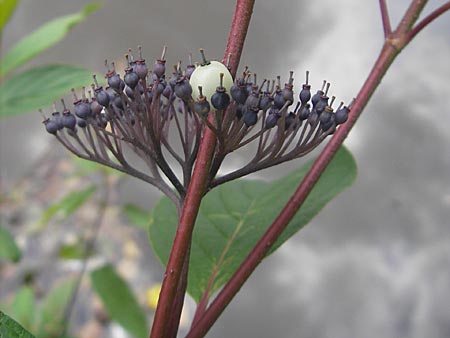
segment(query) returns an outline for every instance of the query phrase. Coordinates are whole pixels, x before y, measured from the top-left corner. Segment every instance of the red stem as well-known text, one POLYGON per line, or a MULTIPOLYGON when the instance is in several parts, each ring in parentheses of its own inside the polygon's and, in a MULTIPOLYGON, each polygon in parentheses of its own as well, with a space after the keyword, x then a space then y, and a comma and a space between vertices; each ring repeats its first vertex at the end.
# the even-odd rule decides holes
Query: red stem
POLYGON ((257 266, 262 260, 304 201, 326 167, 342 143, 375 89, 381 78, 397 53, 396 49, 390 45, 386 44, 370 74, 354 103, 350 112, 348 121, 338 129, 330 141, 316 160, 296 191, 284 208, 238 269, 217 296, 202 317, 185 338, 196 338, 203 337, 208 331, 257 266))
MULTIPOLYGON (((180 281, 183 277, 183 265, 191 243, 193 229, 205 188, 209 173, 212 158, 216 143, 216 136, 210 128, 205 128, 192 176, 185 199, 181 215, 164 276, 162 286, 150 336, 152 338, 166 338, 172 331, 169 327, 172 318, 177 316, 176 312, 181 311, 178 294, 185 292, 185 288, 179 287, 180 281), (174 306, 175 300, 177 300, 176 311, 174 311, 174 306)), ((225 54, 225 60, 231 53, 232 57, 230 63, 231 72, 234 77, 238 66, 251 16, 254 0, 237 0, 236 10, 235 11, 228 43, 225 54)), ((208 118, 213 125, 214 123, 214 118, 212 113, 208 118)), ((186 274, 183 278, 188 278, 186 274)))
POLYGON ((392 33, 391 27, 386 0, 379 0, 380 5, 380 9, 382 18, 382 21, 385 39, 386 38, 392 33))
MULTIPOLYGON (((407 35, 426 3, 421 0, 414 0, 411 4, 395 32, 390 35, 386 40, 380 54, 354 102, 351 108, 348 121, 339 128, 317 159, 289 201, 263 236, 252 250, 203 315, 191 329, 186 338, 197 338, 204 337, 208 331, 257 266, 262 260, 301 206, 352 128, 389 67, 402 48, 410 42, 412 37, 407 35), (401 45, 397 44, 397 40, 401 41, 401 45)), ((441 9, 439 16, 445 10, 441 9)), ((439 14, 434 14, 435 18, 439 14)))
POLYGON ((407 33, 407 38, 408 40, 412 40, 418 33, 430 23, 441 15, 450 10, 450 1, 444 4, 435 10, 418 23, 412 30, 407 33))
POLYGON ((227 45, 223 61, 225 64, 230 54, 231 56, 229 67, 233 78, 235 77, 238 67, 245 40, 247 33, 252 13, 255 0, 237 0, 236 4, 235 13, 230 31, 227 45))

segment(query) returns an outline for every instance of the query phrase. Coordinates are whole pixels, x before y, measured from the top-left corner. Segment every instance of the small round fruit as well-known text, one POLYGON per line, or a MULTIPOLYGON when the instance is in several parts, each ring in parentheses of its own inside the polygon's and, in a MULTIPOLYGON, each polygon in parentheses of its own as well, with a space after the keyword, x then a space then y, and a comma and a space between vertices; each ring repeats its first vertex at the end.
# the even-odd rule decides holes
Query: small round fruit
POLYGON ((203 90, 203 95, 208 99, 206 100, 211 101, 211 97, 216 93, 216 88, 220 86, 220 74, 223 73, 223 86, 229 94, 230 90, 233 85, 233 80, 231 75, 229 71, 225 65, 220 62, 216 61, 210 61, 210 63, 205 65, 199 66, 194 70, 190 77, 189 81, 193 90, 192 97, 196 100, 199 96, 198 86, 201 86, 203 90))

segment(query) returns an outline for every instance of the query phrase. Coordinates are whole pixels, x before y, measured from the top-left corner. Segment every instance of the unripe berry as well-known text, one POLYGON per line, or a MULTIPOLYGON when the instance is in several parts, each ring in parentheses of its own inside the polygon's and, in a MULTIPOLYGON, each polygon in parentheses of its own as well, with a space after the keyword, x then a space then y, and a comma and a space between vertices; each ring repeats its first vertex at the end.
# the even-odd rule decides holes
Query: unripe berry
POLYGON ((192 96, 196 99, 199 95, 198 90, 198 86, 201 86, 203 90, 203 94, 206 98, 206 99, 212 103, 211 98, 215 93, 218 86, 220 86, 220 74, 223 73, 222 86, 226 92, 230 92, 230 90, 233 85, 233 80, 231 75, 229 71, 225 65, 220 62, 216 61, 205 61, 203 50, 201 50, 202 56, 204 59, 202 65, 196 68, 191 75, 190 80, 191 87, 193 88, 193 92, 192 96))

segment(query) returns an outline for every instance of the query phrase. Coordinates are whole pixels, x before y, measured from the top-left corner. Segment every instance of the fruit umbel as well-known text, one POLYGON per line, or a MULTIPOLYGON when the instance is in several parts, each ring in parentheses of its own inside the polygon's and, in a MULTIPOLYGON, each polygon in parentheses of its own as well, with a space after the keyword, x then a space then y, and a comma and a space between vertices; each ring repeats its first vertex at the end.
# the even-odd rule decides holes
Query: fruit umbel
POLYGON ((346 122, 350 108, 341 103, 335 113, 333 106, 335 98, 328 99, 329 84, 325 81, 320 89, 311 97, 308 71, 297 101, 294 89, 294 75, 292 71, 282 89, 280 76, 275 80, 264 79, 258 84, 257 77, 246 68, 234 82, 226 65, 216 61, 208 61, 201 49, 201 63, 195 69, 190 56, 188 67, 183 71, 180 61, 174 67, 170 78, 166 80, 166 46, 150 72, 139 48, 137 60, 133 56, 132 51, 126 56, 127 64, 123 78, 117 73, 114 63, 106 64, 107 87, 101 86, 95 77, 91 90, 83 89, 79 96, 73 91, 73 114, 63 101, 63 114, 59 113, 55 107, 52 116, 43 120, 46 130, 57 138, 69 151, 82 158, 100 163, 129 174, 156 186, 180 207, 186 193, 204 129, 209 127, 216 134, 218 141, 210 169, 208 189, 259 170, 300 157, 311 151, 336 130, 339 125, 346 122), (251 143, 255 144, 253 155, 249 154, 247 164, 223 176, 216 177, 225 156, 251 143), (131 160, 131 151, 143 160, 144 166, 135 163, 135 159, 131 160), (175 163, 181 167, 179 171, 168 164, 175 163), (211 123, 210 114, 214 117, 211 123))

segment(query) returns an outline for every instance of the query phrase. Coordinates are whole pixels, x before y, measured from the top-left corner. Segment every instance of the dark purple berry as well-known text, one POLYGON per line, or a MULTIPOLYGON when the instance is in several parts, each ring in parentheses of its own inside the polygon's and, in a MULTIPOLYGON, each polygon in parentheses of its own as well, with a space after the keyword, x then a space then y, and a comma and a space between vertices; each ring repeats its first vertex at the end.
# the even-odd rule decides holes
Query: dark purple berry
POLYGON ((301 111, 299 117, 300 120, 304 120, 308 119, 308 118, 310 114, 310 106, 311 105, 307 104, 306 105, 301 111))
POLYGON ((259 109, 265 111, 271 107, 273 100, 273 99, 268 93, 264 93, 262 97, 260 98, 259 103, 259 109))
POLYGON ((114 89, 118 91, 122 90, 121 89, 121 83, 122 81, 119 75, 120 74, 118 74, 114 72, 113 74, 109 75, 109 73, 107 73, 107 81, 109 86, 114 89))
POLYGON ((289 129, 294 122, 296 118, 296 117, 295 113, 291 112, 285 117, 285 128, 286 130, 289 129))
POLYGON ((230 102, 230 98, 228 94, 224 91, 215 91, 217 92, 213 94, 211 98, 211 102, 214 108, 218 110, 223 110, 228 106, 230 102))
POLYGON ((47 132, 51 134, 56 135, 57 132, 59 128, 58 125, 59 124, 52 119, 46 118, 43 122, 45 126, 47 132))
POLYGON ((272 128, 277 125, 277 123, 279 118, 278 114, 271 114, 271 113, 267 115, 265 122, 265 128, 268 129, 272 128))
POLYGON ((92 115, 91 105, 88 103, 80 100, 76 102, 74 102, 74 109, 75 115, 81 119, 86 119, 92 115))
POLYGON ((127 86, 126 88, 125 86, 125 92, 127 96, 131 99, 134 99, 134 90, 127 86))
POLYGON ((64 128, 64 126, 62 122, 62 117, 60 113, 56 111, 52 113, 52 117, 50 119, 56 123, 58 127, 58 130, 60 130, 64 128))
POLYGON ((332 113, 332 110, 331 110, 327 108, 320 114, 320 120, 321 124, 326 124, 330 121, 332 113))
POLYGON ((180 78, 182 79, 178 80, 174 89, 176 96, 184 100, 188 100, 191 98, 192 92, 192 88, 189 82, 186 78, 180 78))
POLYGON ((200 99, 195 102, 194 103, 194 108, 196 113, 202 116, 207 116, 210 110, 210 105, 204 96, 203 99, 200 99))
POLYGON ((316 104, 317 104, 320 99, 323 94, 324 96, 324 92, 322 90, 318 90, 316 93, 316 94, 313 95, 311 99, 311 102, 314 108, 316 104))
POLYGON ((259 107, 259 93, 256 91, 252 91, 245 101, 245 106, 246 104, 247 108, 256 109, 259 107))
POLYGON ((83 119, 78 119, 77 121, 77 125, 81 128, 85 128, 87 126, 87 122, 83 119))
POLYGON ((320 114, 323 112, 328 105, 328 97, 324 95, 320 97, 315 106, 313 106, 315 111, 320 114))
POLYGON ((195 65, 191 63, 191 64, 188 65, 185 72, 185 76, 189 81, 191 74, 192 76, 193 71, 196 69, 195 65))
POLYGON ((64 127, 71 130, 75 130, 76 123, 76 119, 74 115, 69 112, 71 111, 65 110, 61 119, 62 123, 64 127))
POLYGON ((158 59, 153 66, 153 75, 154 75, 158 78, 162 77, 165 73, 165 66, 166 60, 160 59, 158 59))
POLYGON ((144 80, 146 77, 148 73, 148 68, 145 62, 145 60, 137 60, 134 69, 135 73, 137 74, 140 79, 144 80))
POLYGON ((284 106, 285 102, 285 100, 282 94, 281 95, 281 90, 278 89, 275 94, 273 99, 273 103, 276 108, 280 109, 284 106))
POLYGON ((310 85, 304 84, 302 89, 299 95, 300 102, 304 105, 310 100, 311 96, 310 85))
POLYGON ((125 109, 124 108, 123 102, 121 97, 117 95, 117 96, 114 97, 113 102, 113 106, 114 104, 117 108, 121 109, 125 109))
POLYGON ((95 115, 100 114, 103 109, 103 106, 102 106, 97 102, 95 97, 91 100, 90 107, 93 115, 95 115))
POLYGON ((231 88, 230 91, 231 96, 236 103, 239 104, 243 104, 246 102, 248 94, 247 96, 247 94, 246 87, 235 83, 231 88))
POLYGON ((247 108, 246 112, 244 114, 243 119, 246 126, 248 127, 252 126, 256 124, 258 119, 257 112, 256 110, 250 109, 247 108))
POLYGON ((246 106, 243 104, 238 104, 236 107, 236 117, 239 119, 241 119, 244 114, 246 110, 246 106))
MULTIPOLYGON (((321 120, 320 127, 324 132, 330 131, 331 128, 335 128, 335 114, 331 113, 330 117, 326 123, 323 123, 321 120)), ((333 131, 335 130, 331 130, 331 133, 335 132, 333 131)), ((323 114, 326 112, 322 113, 323 114)))
POLYGON ((165 98, 170 99, 172 96, 173 92, 173 88, 169 85, 165 87, 162 93, 162 96, 167 97, 165 98))
POLYGON ((281 94, 284 100, 286 101, 290 101, 291 105, 292 104, 294 100, 293 97, 293 89, 292 91, 293 86, 289 84, 285 84, 285 88, 281 91, 281 94))
POLYGON ((227 108, 227 107, 230 103, 230 97, 226 92, 225 88, 223 86, 223 78, 224 74, 220 72, 220 83, 219 87, 216 88, 216 92, 212 95, 211 99, 211 103, 215 109, 219 110, 223 110, 227 108))
POLYGON ((337 110, 335 114, 335 121, 337 125, 342 124, 346 122, 348 118, 348 114, 350 110, 347 106, 345 106, 342 108, 337 110))
POLYGON ((110 101, 110 97, 108 93, 101 87, 99 87, 95 89, 95 96, 98 103, 104 107, 106 107, 109 105, 110 101))
POLYGON ((126 85, 133 89, 136 87, 139 82, 139 77, 137 73, 132 71, 130 68, 127 68, 126 73, 124 77, 124 81, 126 85))

